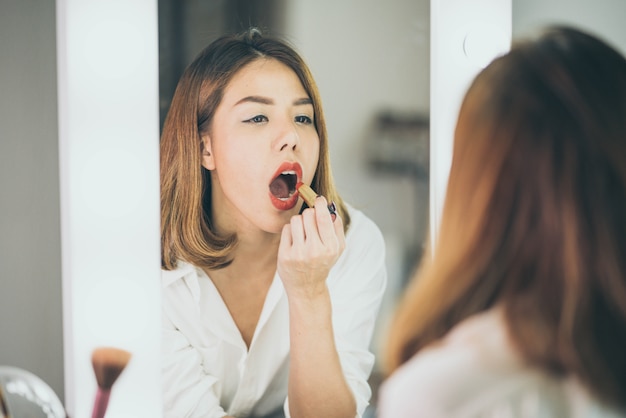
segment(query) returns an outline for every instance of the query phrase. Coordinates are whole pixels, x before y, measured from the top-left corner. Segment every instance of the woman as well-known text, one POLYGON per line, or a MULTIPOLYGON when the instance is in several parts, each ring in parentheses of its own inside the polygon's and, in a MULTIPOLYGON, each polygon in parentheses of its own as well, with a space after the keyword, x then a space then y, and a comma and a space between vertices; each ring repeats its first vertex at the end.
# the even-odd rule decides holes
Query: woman
POLYGON ((169 417, 252 417, 281 416, 306 417, 353 417, 362 414, 371 395, 367 380, 375 359, 368 349, 385 284, 384 245, 380 231, 364 214, 344 204, 333 185, 325 124, 318 92, 308 67, 293 49, 281 41, 263 36, 254 28, 241 35, 222 37, 203 50, 181 77, 164 126, 161 142, 161 188, 163 293, 163 364, 165 415, 169 417), (295 185, 300 182, 308 184, 319 194, 312 209, 303 204, 295 185), (326 198, 335 205, 337 217, 331 216, 326 198))
POLYGON ((603 42, 572 28, 552 28, 536 40, 514 46, 508 54, 493 61, 473 82, 463 102, 456 127, 453 159, 437 248, 412 283, 393 322, 386 348, 386 364, 391 375, 381 390, 380 417, 604 417, 625 415, 626 399, 626 59, 603 42))

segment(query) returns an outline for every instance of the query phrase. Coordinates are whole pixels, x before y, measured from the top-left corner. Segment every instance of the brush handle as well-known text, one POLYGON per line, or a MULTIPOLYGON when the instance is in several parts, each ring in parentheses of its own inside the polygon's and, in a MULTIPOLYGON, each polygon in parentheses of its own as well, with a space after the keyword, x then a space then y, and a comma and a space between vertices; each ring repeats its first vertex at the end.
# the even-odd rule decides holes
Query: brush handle
POLYGON ((104 389, 99 387, 97 392, 92 414, 92 418, 104 418, 108 405, 110 394, 110 390, 104 389))

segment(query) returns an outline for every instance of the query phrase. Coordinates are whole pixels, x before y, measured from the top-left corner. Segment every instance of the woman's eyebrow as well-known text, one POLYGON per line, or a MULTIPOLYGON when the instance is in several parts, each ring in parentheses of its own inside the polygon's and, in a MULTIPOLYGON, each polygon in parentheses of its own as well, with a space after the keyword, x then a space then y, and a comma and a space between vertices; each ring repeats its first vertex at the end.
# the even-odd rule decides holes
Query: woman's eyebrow
POLYGON ((264 104, 268 105, 272 105, 275 103, 272 99, 260 96, 248 96, 241 99, 237 102, 236 101, 235 106, 244 103, 248 102, 264 104))
POLYGON ((311 99, 309 97, 305 97, 305 98, 298 99, 293 102, 294 107, 295 106, 306 105, 311 105, 313 104, 311 99))
MULTIPOLYGON (((241 99, 235 103, 235 107, 236 106, 243 103, 258 103, 268 105, 274 105, 274 101, 273 99, 261 96, 248 96, 241 99)), ((308 96, 303 98, 297 99, 293 101, 293 105, 295 106, 308 105, 312 105, 312 101, 308 96)))

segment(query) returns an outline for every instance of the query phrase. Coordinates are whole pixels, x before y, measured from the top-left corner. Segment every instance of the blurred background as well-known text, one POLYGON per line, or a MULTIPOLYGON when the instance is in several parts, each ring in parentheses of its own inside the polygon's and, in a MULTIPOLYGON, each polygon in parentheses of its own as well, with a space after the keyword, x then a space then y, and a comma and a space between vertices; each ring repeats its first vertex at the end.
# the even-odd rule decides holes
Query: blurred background
MULTIPOLYGON (((414 267, 421 257, 428 226, 430 0, 317 0, 159 0, 160 111, 162 123, 179 76, 196 54, 219 35, 257 26, 292 43, 308 63, 319 86, 327 120, 334 175, 343 198, 375 220, 386 239, 389 283, 372 347, 378 352, 388 318, 414 267)), ((55 2, 51 0, 0 0, 0 364, 24 368, 43 378, 63 400, 64 395, 57 104, 55 2)), ((598 34, 626 53, 625 0, 513 0, 513 38, 554 22, 569 22, 598 34)), ((376 386, 380 377, 375 369, 371 385, 376 386)))

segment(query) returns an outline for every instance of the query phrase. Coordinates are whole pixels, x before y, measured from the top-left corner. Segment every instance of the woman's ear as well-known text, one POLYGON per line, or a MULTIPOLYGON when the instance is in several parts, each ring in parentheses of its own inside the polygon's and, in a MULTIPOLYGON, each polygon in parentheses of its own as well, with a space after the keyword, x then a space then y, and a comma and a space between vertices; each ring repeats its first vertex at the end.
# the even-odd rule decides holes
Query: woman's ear
POLYGON ((206 136, 202 136, 202 166, 208 170, 215 170, 215 164, 213 155, 211 147, 211 141, 209 135, 204 135, 206 136))

